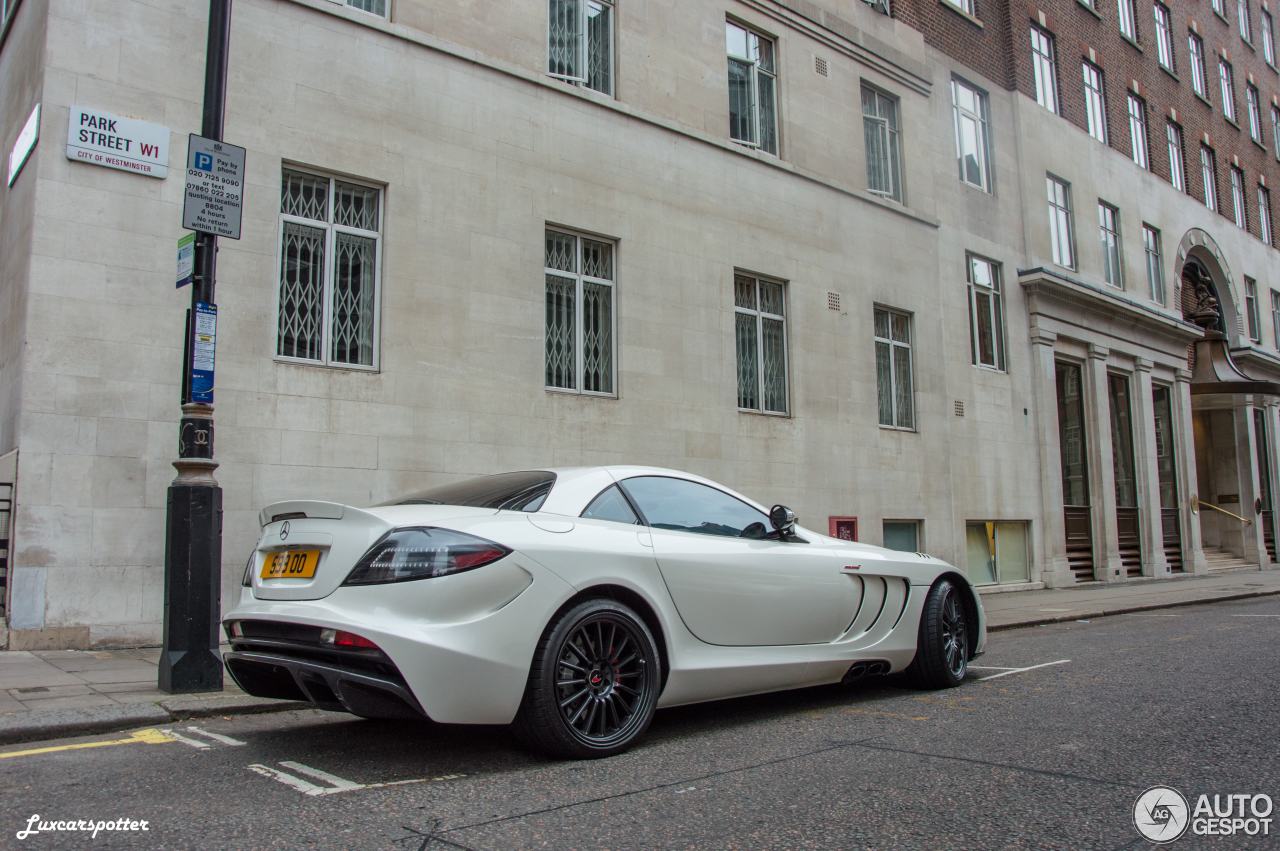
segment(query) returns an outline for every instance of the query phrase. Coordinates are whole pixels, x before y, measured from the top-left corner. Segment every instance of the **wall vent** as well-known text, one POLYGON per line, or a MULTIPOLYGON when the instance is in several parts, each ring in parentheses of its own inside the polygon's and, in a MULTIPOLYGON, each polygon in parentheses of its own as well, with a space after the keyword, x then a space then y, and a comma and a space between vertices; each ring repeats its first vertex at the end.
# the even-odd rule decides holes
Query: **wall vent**
POLYGON ((836 292, 829 292, 827 294, 827 305, 829 310, 840 312, 841 308, 841 294, 836 292))
POLYGON ((818 75, 825 77, 829 77, 829 69, 827 59, 820 57, 815 57, 815 70, 818 75))
POLYGON ((956 417, 965 417, 965 403, 961 400, 954 400, 954 412, 956 417))

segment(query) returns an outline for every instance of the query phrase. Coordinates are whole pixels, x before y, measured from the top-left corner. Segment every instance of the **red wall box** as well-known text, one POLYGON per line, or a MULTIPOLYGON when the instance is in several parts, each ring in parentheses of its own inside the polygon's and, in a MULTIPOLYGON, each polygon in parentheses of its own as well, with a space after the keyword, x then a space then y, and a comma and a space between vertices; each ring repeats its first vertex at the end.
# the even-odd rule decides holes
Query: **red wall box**
POLYGON ((829 536, 851 541, 858 541, 858 522, 856 516, 829 516, 829 536))

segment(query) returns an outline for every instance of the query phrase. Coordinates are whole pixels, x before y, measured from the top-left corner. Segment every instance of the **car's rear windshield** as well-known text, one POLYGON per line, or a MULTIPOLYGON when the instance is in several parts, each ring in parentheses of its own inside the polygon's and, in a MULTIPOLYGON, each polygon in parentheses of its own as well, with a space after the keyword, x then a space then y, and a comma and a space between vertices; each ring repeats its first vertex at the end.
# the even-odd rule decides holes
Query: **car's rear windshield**
POLYGON ((556 479, 555 474, 547 471, 523 471, 479 477, 439 486, 389 501, 383 505, 435 504, 533 512, 540 510, 556 479))

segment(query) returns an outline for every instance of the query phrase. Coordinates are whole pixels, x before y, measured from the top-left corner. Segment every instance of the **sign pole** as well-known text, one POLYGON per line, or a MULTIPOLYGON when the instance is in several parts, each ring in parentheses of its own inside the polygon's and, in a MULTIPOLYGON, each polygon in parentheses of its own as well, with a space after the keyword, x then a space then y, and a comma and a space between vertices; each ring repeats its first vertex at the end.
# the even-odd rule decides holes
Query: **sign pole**
MULTIPOLYGON (((168 491, 165 554, 165 596, 162 652, 158 672, 158 688, 169 693, 220 691, 223 685, 223 668, 219 650, 221 574, 222 493, 213 474, 218 465, 213 458, 212 350, 214 338, 217 236, 201 231, 196 238, 191 306, 184 347, 182 414, 180 423, 178 459, 173 463, 178 473, 168 491), (194 369, 207 359, 207 387, 200 386, 204 374, 194 369)), ((223 131, 230 30, 231 0, 210 0, 203 107, 202 136, 221 141, 223 131)))

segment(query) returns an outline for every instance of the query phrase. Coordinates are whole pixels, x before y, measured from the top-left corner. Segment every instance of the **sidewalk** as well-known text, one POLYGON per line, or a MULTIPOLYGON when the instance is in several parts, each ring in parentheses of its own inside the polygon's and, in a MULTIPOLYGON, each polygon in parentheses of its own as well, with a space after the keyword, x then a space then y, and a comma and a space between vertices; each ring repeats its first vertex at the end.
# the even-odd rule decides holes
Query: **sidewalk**
MULTIPOLYGON (((0 744, 171 723, 187 718, 300 708, 306 704, 249 697, 228 679, 222 692, 193 695, 167 695, 156 688, 159 648, 91 651, 0 651, 0 744)), ((1280 594, 1280 571, 1250 571, 1212 576, 1091 585, 1083 588, 983 594, 982 599, 991 632, 1039 624, 1086 619, 1133 611, 1280 594)))

